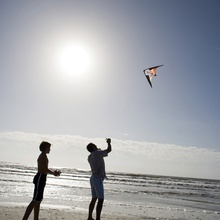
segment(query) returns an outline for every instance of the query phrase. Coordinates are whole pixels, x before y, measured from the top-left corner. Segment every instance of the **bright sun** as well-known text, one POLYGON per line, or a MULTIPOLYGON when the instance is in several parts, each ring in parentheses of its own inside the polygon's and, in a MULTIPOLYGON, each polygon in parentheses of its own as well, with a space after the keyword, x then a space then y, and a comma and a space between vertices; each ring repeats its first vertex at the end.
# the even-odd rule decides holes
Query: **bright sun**
POLYGON ((80 45, 71 45, 67 47, 66 47, 61 54, 60 59, 60 64, 62 71, 63 71, 67 74, 73 76, 79 76, 86 73, 88 70, 90 66, 91 61, 90 56, 88 50, 84 47, 80 45))

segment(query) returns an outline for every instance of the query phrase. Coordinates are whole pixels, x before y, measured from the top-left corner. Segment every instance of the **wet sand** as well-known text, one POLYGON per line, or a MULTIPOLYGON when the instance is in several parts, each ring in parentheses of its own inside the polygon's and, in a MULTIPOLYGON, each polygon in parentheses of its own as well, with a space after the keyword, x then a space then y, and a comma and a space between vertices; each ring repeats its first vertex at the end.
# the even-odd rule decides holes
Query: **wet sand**
MULTIPOLYGON (((149 211, 142 214, 142 216, 134 214, 126 214, 128 215, 117 213, 107 213, 103 210, 102 217, 103 220, 133 220, 140 219, 151 220, 155 219, 162 220, 209 220, 211 219, 214 220, 218 220, 220 217, 220 213, 214 212, 209 213, 204 211, 194 212, 196 211, 189 211, 171 210, 167 209, 166 211, 158 209, 154 210, 149 209, 149 211)), ((39 220, 74 220, 72 219, 80 220, 87 220, 87 211, 83 209, 77 208, 71 208, 59 206, 45 206, 43 204, 41 208, 39 220)), ((20 204, 16 205, 11 204, 9 205, 0 205, 0 220, 21 220, 23 216, 26 209, 26 206, 20 204)), ((29 219, 33 219, 33 212, 29 218, 29 219)))

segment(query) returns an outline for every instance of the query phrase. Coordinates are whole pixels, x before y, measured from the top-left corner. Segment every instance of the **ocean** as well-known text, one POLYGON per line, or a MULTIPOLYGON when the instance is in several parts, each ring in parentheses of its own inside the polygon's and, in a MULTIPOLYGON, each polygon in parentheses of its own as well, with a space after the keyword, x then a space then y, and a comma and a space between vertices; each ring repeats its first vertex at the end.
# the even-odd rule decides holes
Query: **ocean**
MULTIPOLYGON (((176 177, 140 174, 124 173, 115 173, 107 172, 108 179, 104 181, 105 193, 105 200, 103 210, 110 212, 134 215, 144 216, 151 212, 164 212, 168 210, 179 212, 190 212, 212 214, 218 219, 220 218, 220 180, 176 177)), ((89 181, 90 175, 90 171, 71 168, 60 168, 62 173, 60 177, 55 177, 49 174, 47 178, 47 183, 42 204, 51 206, 67 207, 87 211, 89 202, 91 198, 89 181)), ((32 182, 33 178, 36 173, 36 167, 19 164, 0 162, 0 203, 15 204, 22 204, 26 206, 32 199, 33 191, 34 186, 32 182)))

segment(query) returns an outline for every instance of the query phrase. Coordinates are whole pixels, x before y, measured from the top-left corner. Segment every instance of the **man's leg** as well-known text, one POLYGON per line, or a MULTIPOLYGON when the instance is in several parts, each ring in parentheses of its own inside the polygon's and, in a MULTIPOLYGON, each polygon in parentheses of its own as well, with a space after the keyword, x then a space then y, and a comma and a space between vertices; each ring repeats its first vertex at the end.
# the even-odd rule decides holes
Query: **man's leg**
POLYGON ((96 220, 100 220, 101 219, 100 216, 101 218, 101 213, 103 205, 104 199, 98 199, 98 201, 96 209, 96 220))
POLYGON ((92 215, 95 205, 97 198, 92 198, 92 199, 89 206, 89 211, 88 220, 94 220, 92 217, 92 215))
POLYGON ((38 203, 34 206, 34 220, 38 220, 39 218, 40 204, 40 202, 38 203))
POLYGON ((23 219, 21 220, 27 220, 33 209, 37 203, 36 201, 32 201, 28 206, 24 215, 23 219))

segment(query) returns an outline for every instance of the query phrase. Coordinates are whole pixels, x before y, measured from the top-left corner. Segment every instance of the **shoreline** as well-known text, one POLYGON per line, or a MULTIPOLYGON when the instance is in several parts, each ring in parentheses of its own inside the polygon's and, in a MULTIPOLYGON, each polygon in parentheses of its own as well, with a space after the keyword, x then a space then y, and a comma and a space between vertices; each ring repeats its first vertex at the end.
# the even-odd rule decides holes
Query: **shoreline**
MULTIPOLYGON (((56 206, 44 205, 42 204, 40 211, 39 220, 68 220, 73 219, 82 220, 86 220, 88 216, 87 212, 88 211, 83 209, 60 206, 56 206)), ((26 209, 26 206, 23 204, 8 204, 4 203, 6 204, 0 204, 0 219, 3 220, 15 220, 22 219, 23 216, 26 209)), ((143 219, 142 217, 135 216, 122 214, 108 213, 104 213, 103 211, 102 215, 102 219, 105 220, 128 220, 139 219, 143 219)), ((145 219, 150 220, 154 220, 157 218, 150 218, 146 217, 145 219)), ((32 212, 29 218, 29 219, 33 219, 33 212, 32 212)), ((94 218, 95 216, 95 211, 94 213, 94 218)))
MULTIPOLYGON (((218 220, 220 216, 220 212, 214 212, 190 210, 186 210, 170 209, 169 207, 165 208, 161 208, 153 209, 149 207, 141 216, 134 212, 133 214, 125 214, 122 212, 107 212, 104 207, 102 214, 102 220, 139 220, 143 219, 148 220, 181 220, 207 220, 211 219, 214 220, 218 220)), ((60 205, 54 205, 42 204, 40 212, 39 220, 71 220, 69 219, 86 220, 87 218, 87 210, 83 208, 66 206, 60 205)), ((28 203, 20 203, 0 202, 0 220, 15 220, 22 219, 28 203)), ((29 218, 29 219, 33 219, 33 211, 29 218)), ((94 218, 95 216, 95 209, 94 211, 94 218)))

